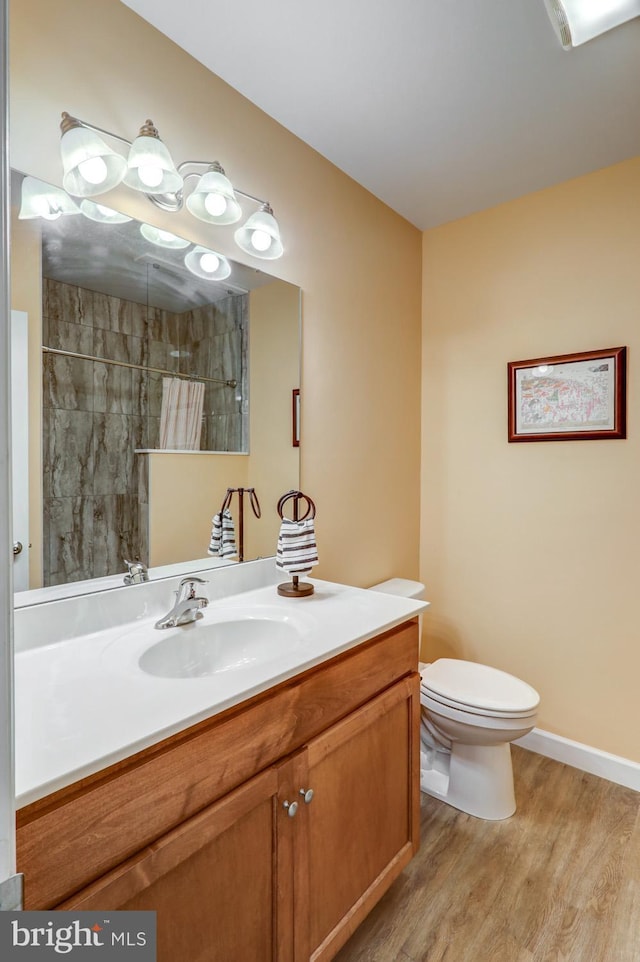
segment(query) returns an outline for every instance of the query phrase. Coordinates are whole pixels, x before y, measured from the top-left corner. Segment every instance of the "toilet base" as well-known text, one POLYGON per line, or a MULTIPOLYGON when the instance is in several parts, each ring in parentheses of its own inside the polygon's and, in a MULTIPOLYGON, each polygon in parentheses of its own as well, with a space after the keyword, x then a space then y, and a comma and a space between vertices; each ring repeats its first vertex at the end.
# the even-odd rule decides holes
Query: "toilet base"
POLYGON ((421 791, 443 801, 459 810, 476 817, 488 820, 501 820, 510 816, 516 811, 510 743, 486 746, 478 745, 465 745, 454 741, 450 753, 427 751, 421 748, 421 762, 420 783, 421 791))

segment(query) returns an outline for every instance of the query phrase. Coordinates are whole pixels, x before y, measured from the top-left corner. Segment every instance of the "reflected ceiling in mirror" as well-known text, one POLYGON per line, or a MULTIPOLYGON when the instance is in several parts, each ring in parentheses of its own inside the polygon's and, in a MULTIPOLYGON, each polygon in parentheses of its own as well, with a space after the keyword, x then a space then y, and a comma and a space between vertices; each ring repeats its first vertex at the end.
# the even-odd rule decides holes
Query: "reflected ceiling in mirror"
POLYGON ((259 270, 229 261, 193 243, 132 220, 104 224, 82 214, 62 215, 56 219, 18 220, 22 175, 14 172, 12 179, 12 275, 19 278, 11 309, 22 313, 29 332, 30 453, 28 459, 30 517, 22 542, 30 544, 32 557, 20 559, 26 574, 15 585, 32 589, 69 584, 84 582, 109 587, 126 572, 124 561, 138 558, 167 575, 206 555, 212 520, 229 488, 255 488, 263 504, 263 520, 245 523, 244 540, 235 557, 211 559, 213 564, 273 555, 278 533, 269 509, 283 491, 298 486, 298 449, 291 450, 291 391, 299 386, 299 290, 259 270), (39 271, 42 303, 20 303, 19 293, 33 286, 39 271), (171 427, 174 413, 188 408, 192 426, 171 427), (42 419, 42 445, 33 445, 42 419), (33 398, 42 395, 36 420, 33 398), (41 331, 42 352, 32 347, 41 331))
MULTIPOLYGON (((222 280, 204 279, 189 271, 185 265, 185 256, 197 246, 192 244, 176 249, 153 243, 142 235, 140 222, 132 221, 112 224, 98 223, 80 215, 65 215, 53 221, 39 221, 42 232, 42 262, 43 276, 68 284, 175 313, 180 313, 213 303, 234 294, 243 294, 272 281, 272 277, 259 270, 233 262, 230 276, 222 280)), ((161 237, 167 233, 154 229, 161 237)))

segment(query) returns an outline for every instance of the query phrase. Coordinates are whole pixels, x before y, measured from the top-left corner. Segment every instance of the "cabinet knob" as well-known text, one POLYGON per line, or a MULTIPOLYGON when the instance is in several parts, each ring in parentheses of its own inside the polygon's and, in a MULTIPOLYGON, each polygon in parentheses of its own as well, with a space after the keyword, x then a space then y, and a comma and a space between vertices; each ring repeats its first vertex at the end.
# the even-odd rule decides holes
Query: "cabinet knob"
POLYGON ((312 800, 314 796, 314 791, 311 789, 306 790, 302 788, 299 791, 299 795, 303 797, 304 802, 308 805, 312 800))
POLYGON ((290 818, 294 817, 297 811, 298 807, 298 802, 294 801, 295 802, 284 801, 283 806, 287 813, 290 818))

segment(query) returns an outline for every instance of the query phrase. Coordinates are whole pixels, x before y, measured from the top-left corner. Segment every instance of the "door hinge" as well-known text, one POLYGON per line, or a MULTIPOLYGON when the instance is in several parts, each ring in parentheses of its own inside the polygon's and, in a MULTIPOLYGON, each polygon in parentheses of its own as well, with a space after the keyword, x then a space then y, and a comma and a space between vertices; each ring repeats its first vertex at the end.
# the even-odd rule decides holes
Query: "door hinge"
POLYGON ((23 910, 24 874, 16 874, 3 881, 0 882, 0 911, 19 911, 23 910))

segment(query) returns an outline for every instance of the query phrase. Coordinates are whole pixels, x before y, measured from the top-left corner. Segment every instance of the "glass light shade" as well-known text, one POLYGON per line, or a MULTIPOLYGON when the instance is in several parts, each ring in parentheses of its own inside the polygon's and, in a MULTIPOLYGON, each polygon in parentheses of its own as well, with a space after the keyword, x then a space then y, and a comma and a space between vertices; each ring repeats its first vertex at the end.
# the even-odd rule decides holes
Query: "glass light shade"
POLYGON ((131 188, 150 194, 175 193, 183 188, 183 179, 176 169, 168 150, 159 138, 151 121, 147 120, 146 124, 142 127, 139 135, 131 146, 127 160, 127 171, 124 177, 124 183, 131 188))
POLYGON ((640 15, 640 0, 577 0, 544 0, 549 17, 564 49, 571 49, 640 15))
POLYGON ((261 209, 250 216, 242 227, 235 232, 235 241, 242 250, 255 257, 267 259, 275 259, 283 255, 283 247, 280 237, 279 228, 271 209, 268 205, 264 205, 261 209))
POLYGON ((80 210, 73 200, 61 189, 48 184, 30 176, 26 176, 22 181, 21 192, 21 206, 18 219, 31 219, 39 217, 49 220, 54 220, 65 214, 79 214, 80 210))
POLYGON ((75 196, 86 197, 98 195, 110 190, 121 182, 127 170, 127 164, 125 158, 108 147, 97 133, 85 127, 75 126, 65 132, 62 137, 60 147, 64 173, 63 180, 64 189, 75 196))
POLYGON ((184 263, 191 273, 205 280, 222 280, 230 276, 231 272, 231 267, 227 259, 222 255, 200 246, 197 246, 185 256, 184 263))
POLYGON ((88 218, 99 223, 124 223, 133 219, 111 208, 110 208, 87 199, 83 199, 80 205, 81 212, 88 218))
POLYGON ((189 246, 191 242, 172 233, 155 227, 144 222, 140 227, 140 231, 144 238, 155 245, 171 249, 183 249, 189 246))
POLYGON ((211 169, 200 177, 196 186, 186 201, 186 206, 194 216, 206 222, 222 225, 232 224, 238 221, 242 214, 241 208, 237 200, 231 183, 222 170, 211 169))

